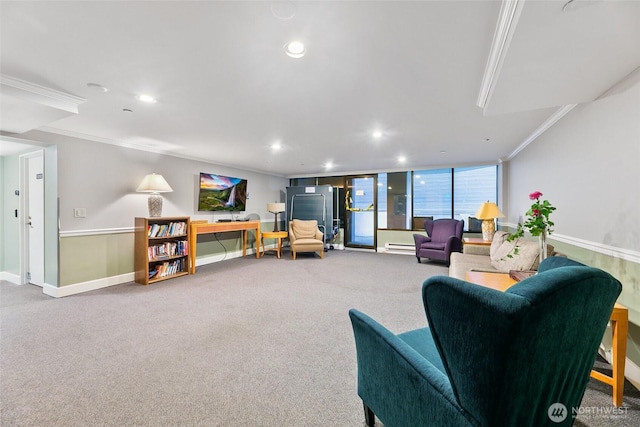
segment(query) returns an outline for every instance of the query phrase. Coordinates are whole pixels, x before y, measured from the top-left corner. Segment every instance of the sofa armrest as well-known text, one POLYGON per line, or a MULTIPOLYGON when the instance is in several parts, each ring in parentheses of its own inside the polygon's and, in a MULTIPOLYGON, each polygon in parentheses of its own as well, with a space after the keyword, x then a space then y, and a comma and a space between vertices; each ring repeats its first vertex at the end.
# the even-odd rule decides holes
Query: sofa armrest
POLYGON ((480 255, 490 256, 490 246, 482 245, 465 244, 464 246, 463 244, 463 253, 467 254, 480 255))
POLYGON ((383 423, 393 423, 397 425, 408 425, 469 426, 475 424, 465 417, 464 412, 457 402, 447 376, 427 359, 422 356, 407 343, 364 313, 353 309, 349 311, 356 343, 358 394, 366 405, 374 412, 383 423))

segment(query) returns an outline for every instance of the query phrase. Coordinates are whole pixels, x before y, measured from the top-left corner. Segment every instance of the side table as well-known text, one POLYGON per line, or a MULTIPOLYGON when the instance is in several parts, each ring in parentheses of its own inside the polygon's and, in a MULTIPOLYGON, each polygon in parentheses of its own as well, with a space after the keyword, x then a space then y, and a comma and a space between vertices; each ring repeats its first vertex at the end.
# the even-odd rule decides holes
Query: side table
MULTIPOLYGON (((628 325, 628 309, 620 304, 616 303, 610 317, 610 321, 612 332, 612 376, 608 376, 592 369, 590 376, 595 379, 612 386, 612 396, 613 404, 618 407, 622 406, 623 401, 624 379, 626 356, 628 325)), ((465 280, 472 283, 501 291, 505 291, 517 282, 510 277, 508 273, 498 273, 474 271, 468 271, 465 276, 465 280)))
POLYGON ((493 241, 487 240, 482 239, 484 238, 472 237, 464 237, 463 240, 463 244, 468 245, 490 246, 491 246, 492 242, 493 241))
POLYGON ((277 253, 277 257, 281 259, 282 244, 282 240, 288 237, 288 231, 269 231, 267 232, 262 232, 261 235, 262 252, 263 256, 266 251, 264 243, 264 239, 276 239, 277 243, 277 248, 268 250, 275 250, 277 253))

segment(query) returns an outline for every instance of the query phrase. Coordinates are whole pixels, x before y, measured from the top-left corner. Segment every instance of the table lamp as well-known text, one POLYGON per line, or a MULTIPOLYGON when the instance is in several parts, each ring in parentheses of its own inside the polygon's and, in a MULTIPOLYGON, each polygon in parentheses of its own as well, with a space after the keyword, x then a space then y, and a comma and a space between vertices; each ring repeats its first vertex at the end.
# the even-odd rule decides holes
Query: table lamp
POLYGON ((172 192, 172 189, 162 175, 158 175, 154 173, 146 175, 136 191, 139 192, 145 192, 150 193, 148 200, 149 217, 160 217, 162 214, 162 208, 163 200, 159 193, 164 192, 172 192))
POLYGON ((478 219, 482 220, 482 232, 483 240, 488 241, 492 241, 495 233, 495 218, 503 218, 504 214, 500 211, 498 207, 495 203, 487 201, 488 202, 483 203, 474 216, 478 219))
POLYGON ((272 203, 268 203, 267 206, 267 210, 270 212, 275 214, 275 219, 273 232, 277 232, 279 231, 278 224, 278 214, 284 212, 286 208, 285 207, 285 203, 281 203, 276 202, 272 203))

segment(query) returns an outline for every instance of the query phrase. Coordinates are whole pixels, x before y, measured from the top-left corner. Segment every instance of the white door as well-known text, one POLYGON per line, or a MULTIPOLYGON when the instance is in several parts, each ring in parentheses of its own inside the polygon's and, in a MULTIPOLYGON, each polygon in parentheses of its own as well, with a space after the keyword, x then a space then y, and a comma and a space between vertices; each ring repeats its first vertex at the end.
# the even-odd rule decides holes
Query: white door
POLYGON ((32 284, 40 286, 44 286, 44 174, 44 165, 42 151, 28 158, 27 167, 28 171, 27 192, 27 222, 28 246, 27 281, 32 284))

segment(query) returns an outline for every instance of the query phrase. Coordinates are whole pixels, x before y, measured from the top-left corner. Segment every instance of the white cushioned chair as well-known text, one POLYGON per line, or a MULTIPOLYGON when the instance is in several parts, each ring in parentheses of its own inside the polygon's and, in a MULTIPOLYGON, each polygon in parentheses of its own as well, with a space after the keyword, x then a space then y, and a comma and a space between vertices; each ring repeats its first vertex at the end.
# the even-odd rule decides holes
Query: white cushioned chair
POLYGON ((301 220, 295 219, 289 222, 289 235, 290 247, 294 261, 298 252, 319 252, 320 258, 324 258, 324 235, 319 229, 316 220, 301 220))

